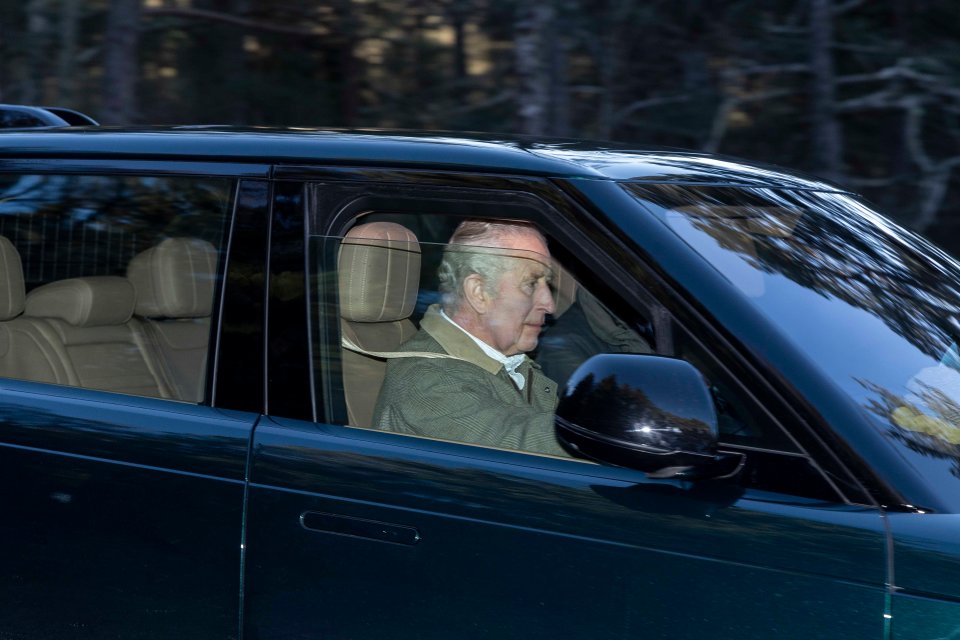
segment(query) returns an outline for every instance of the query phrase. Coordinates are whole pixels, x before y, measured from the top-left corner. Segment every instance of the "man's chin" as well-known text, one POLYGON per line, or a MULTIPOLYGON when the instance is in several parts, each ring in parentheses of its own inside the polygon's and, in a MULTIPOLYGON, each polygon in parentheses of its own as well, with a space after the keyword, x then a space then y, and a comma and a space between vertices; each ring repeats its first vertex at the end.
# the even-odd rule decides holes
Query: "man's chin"
POLYGON ((537 348, 538 343, 538 339, 532 339, 534 340, 524 342, 519 344, 516 353, 527 353, 532 351, 537 348))

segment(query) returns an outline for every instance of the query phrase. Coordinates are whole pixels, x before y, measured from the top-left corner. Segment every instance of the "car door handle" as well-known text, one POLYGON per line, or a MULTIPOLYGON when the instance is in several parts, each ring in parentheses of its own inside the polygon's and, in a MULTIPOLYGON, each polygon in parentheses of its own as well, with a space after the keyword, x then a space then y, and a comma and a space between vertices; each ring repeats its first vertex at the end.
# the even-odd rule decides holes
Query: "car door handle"
POLYGON ((420 540, 420 535, 417 529, 413 527, 382 522, 329 513, 315 512, 308 511, 301 514, 300 519, 301 526, 308 530, 312 531, 372 539, 379 541, 411 546, 417 544, 420 540))

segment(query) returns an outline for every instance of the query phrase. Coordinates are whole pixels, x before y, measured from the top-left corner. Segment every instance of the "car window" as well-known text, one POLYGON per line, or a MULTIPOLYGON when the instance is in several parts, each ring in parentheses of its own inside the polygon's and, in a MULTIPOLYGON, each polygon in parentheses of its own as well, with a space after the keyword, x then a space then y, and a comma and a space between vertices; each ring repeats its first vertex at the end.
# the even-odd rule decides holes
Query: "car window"
POLYGON ((3 270, 0 312, 0 376, 130 394, 197 402, 203 401, 210 329, 233 184, 228 179, 87 175, 24 175, 0 174, 0 264, 3 270))
POLYGON ((627 190, 733 285, 740 296, 764 315, 782 336, 804 354, 806 360, 860 407, 874 429, 866 433, 876 437, 941 490, 945 502, 956 504, 956 485, 960 472, 960 385, 954 356, 960 304, 956 283, 960 268, 954 259, 845 194, 780 189, 697 187, 670 189, 626 183, 627 190))
MULTIPOLYGON (((351 221, 345 234, 309 237, 310 293, 314 301, 312 319, 314 382, 330 423, 542 454, 569 455, 555 446, 553 406, 545 403, 526 413, 524 405, 536 405, 537 384, 554 399, 578 366, 591 356, 603 353, 663 354, 688 360, 704 374, 718 410, 721 449, 750 453, 741 481, 745 486, 825 500, 838 500, 837 488, 784 429, 778 419, 753 398, 711 352, 709 337, 695 335, 673 323, 665 313, 654 323, 654 310, 623 299, 613 286, 583 262, 583 247, 552 235, 548 224, 543 226, 550 253, 548 285, 551 291, 551 310, 545 314, 536 343, 523 353, 533 362, 533 375, 523 373, 532 386, 518 389, 506 383, 496 389, 483 387, 475 361, 467 366, 449 357, 424 356, 424 352, 449 352, 430 339, 440 307, 445 310, 442 276, 444 257, 453 247, 448 241, 463 216, 368 211, 351 221), (368 230, 378 225, 393 227, 383 236, 368 230), (473 368, 473 377, 461 369, 473 368)), ((485 246, 473 250, 496 255, 495 247, 485 246)), ((469 340, 461 329, 453 328, 454 335, 469 340)), ((448 316, 443 327, 452 326, 448 316)))
MULTIPOLYGON (((651 353, 651 338, 612 311, 567 266, 545 253, 481 242, 469 245, 436 241, 449 238, 463 218, 436 216, 415 217, 372 213, 360 219, 344 237, 313 237, 313 288, 337 283, 342 389, 346 413, 339 421, 350 425, 494 447, 565 456, 554 435, 554 412, 558 390, 581 362, 598 353, 651 353), (467 302, 463 275, 472 269, 483 272, 490 296, 480 303, 467 302), (336 275, 319 261, 337 252, 336 275), (470 304, 489 304, 475 315, 479 325, 471 325, 470 304)), ((553 241, 543 235, 548 250, 553 241)))

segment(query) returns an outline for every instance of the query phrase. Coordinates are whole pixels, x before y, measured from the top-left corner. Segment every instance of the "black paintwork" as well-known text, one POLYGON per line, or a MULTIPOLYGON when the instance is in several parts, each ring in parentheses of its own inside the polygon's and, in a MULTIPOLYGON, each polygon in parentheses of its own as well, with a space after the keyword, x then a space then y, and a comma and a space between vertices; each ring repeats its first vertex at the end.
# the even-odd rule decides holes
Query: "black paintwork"
POLYGON ((598 354, 585 361, 573 374, 561 394, 557 410, 557 432, 562 441, 585 453, 589 446, 598 446, 617 458, 601 455, 597 459, 656 473, 668 467, 688 468, 711 461, 715 457, 719 431, 717 412, 702 374, 691 364, 683 360, 650 355, 618 354, 598 354))
POLYGON ((213 387, 212 404, 222 406, 258 413, 263 411, 265 400, 264 346, 265 290, 264 284, 268 250, 271 183, 259 180, 244 180, 239 183, 233 224, 230 235, 225 282, 222 289, 222 310, 213 387))
MULTIPOLYGON (((949 503, 874 433, 861 413, 675 235, 638 208, 614 180, 835 190, 833 186, 773 169, 695 153, 629 150, 614 145, 444 134, 170 127, 133 130, 99 128, 0 133, 0 172, 235 176, 238 188, 213 343, 206 404, 198 406, 17 381, 0 381, 0 549, 0 636, 50 638, 377 638, 583 638, 948 637, 958 626, 956 515, 919 513, 917 507, 949 512, 949 503), (384 206, 396 185, 427 192, 502 194, 505 215, 518 193, 541 204, 531 217, 576 253, 592 286, 616 293, 622 306, 652 307, 660 341, 671 327, 709 338, 709 352, 795 442, 797 453, 746 452, 751 478, 788 469, 820 476, 823 487, 799 497, 795 486, 654 480, 637 471, 417 439, 326 423, 322 416, 339 414, 335 398, 315 397, 307 318, 331 300, 311 300, 304 287, 310 183, 323 181, 332 194, 368 191, 370 197, 317 213, 309 231, 338 235, 365 206, 384 206)), ((335 318, 318 340, 333 340, 335 318)))
POLYGON ((467 135, 438 133, 289 129, 244 129, 216 126, 183 126, 122 129, 103 127, 1 133, 0 158, 117 159, 239 162, 335 166, 401 168, 565 177, 631 179, 659 182, 768 185, 798 188, 835 189, 825 183, 773 168, 689 152, 641 151, 607 143, 588 143, 568 140, 549 142, 531 138, 477 134, 467 135))

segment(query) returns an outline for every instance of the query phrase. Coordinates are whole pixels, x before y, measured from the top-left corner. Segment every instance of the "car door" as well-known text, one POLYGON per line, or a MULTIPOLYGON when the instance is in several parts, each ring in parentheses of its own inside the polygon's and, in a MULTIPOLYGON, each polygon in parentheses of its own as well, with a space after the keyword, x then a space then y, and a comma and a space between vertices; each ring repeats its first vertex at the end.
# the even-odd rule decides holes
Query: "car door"
MULTIPOLYGON (((252 452, 246 545, 244 630, 250 638, 532 638, 655 638, 882 637, 886 607, 886 534, 883 515, 876 506, 855 503, 830 478, 817 454, 786 434, 782 409, 774 395, 749 394, 706 344, 700 327, 676 324, 670 310, 673 300, 652 275, 631 276, 636 260, 548 181, 470 176, 379 174, 377 183, 317 181, 300 194, 308 229, 289 225, 292 214, 273 224, 269 342, 301 358, 271 365, 269 393, 282 399, 256 427, 252 452), (668 348, 711 369, 731 406, 784 445, 752 450, 749 475, 736 481, 689 482, 654 478, 638 471, 575 460, 347 426, 336 273, 342 231, 358 220, 394 220, 428 234, 446 216, 530 220, 549 236, 552 250, 604 303, 639 329, 638 317, 648 319, 647 335, 658 351, 668 348), (282 283, 307 283, 297 292, 282 283)), ((421 237, 420 249, 427 264, 430 247, 421 237)))
POLYGON ((4 162, 0 169, 0 236, 5 237, 4 279, 9 301, 18 277, 25 299, 0 322, 5 351, 0 357, 6 376, 0 380, 0 554, 0 636, 15 638, 237 638, 239 631, 242 506, 248 441, 260 411, 256 393, 237 401, 244 376, 262 380, 260 350, 255 348, 259 320, 249 304, 251 281, 263 264, 267 193, 265 181, 246 180, 216 165, 163 167, 128 160, 120 167, 104 162, 4 162), (175 319, 173 311, 134 311, 128 266, 136 261, 157 265, 156 284, 189 309, 175 319), (211 270, 201 270, 169 247, 201 247, 211 270), (43 358, 23 361, 13 359, 33 345, 42 345, 43 358), (51 379, 40 362, 48 363, 69 377, 51 379), (75 298, 91 307, 82 313, 67 309, 75 298), (105 300, 96 291, 107 282, 114 297, 105 300), (174 352, 162 353, 162 335, 170 340, 174 352), (50 291, 58 292, 50 306, 41 304, 50 291), (201 298, 185 304, 184 298, 202 290, 201 298), (191 362, 194 370, 177 369, 176 363, 191 362), (216 361, 230 367, 216 374, 216 361))

